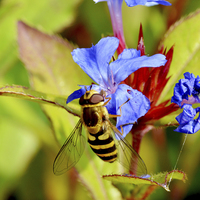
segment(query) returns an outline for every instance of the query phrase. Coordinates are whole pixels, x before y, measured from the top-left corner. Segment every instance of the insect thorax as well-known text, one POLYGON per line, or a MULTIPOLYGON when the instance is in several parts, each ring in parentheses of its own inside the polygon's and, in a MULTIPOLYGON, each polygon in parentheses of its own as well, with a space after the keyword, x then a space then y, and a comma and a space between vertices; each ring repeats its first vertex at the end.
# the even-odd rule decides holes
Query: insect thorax
POLYGON ((109 116, 106 108, 101 106, 96 106, 94 107, 84 107, 83 110, 82 115, 82 119, 84 124, 88 130, 89 132, 94 134, 99 132, 101 128, 104 121, 108 119, 108 115, 109 116))

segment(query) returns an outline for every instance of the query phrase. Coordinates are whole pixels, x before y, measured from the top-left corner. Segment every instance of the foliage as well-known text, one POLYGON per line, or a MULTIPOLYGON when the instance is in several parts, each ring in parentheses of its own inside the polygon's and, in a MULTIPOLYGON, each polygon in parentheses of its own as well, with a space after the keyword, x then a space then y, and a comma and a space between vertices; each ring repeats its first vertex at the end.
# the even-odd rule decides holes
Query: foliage
MULTIPOLYGON (((188 137, 177 167, 186 172, 191 184, 176 181, 168 188, 169 179, 173 173, 173 179, 186 180, 186 175, 178 170, 172 171, 180 150, 182 142, 180 133, 175 133, 172 128, 167 129, 167 135, 163 129, 152 130, 152 137, 148 134, 144 139, 140 153, 146 164, 149 172, 171 171, 154 175, 149 179, 116 174, 119 168, 118 164, 104 163, 92 152, 88 144, 79 163, 63 176, 57 177, 52 173, 52 164, 57 152, 75 125, 80 115, 80 109, 77 102, 66 105, 66 98, 75 90, 79 88, 77 84, 86 85, 91 84, 91 80, 72 59, 71 51, 78 46, 90 47, 92 43, 96 44, 101 39, 101 34, 108 35, 112 34, 108 10, 105 3, 94 4, 92 0, 61 1, 51 0, 38 1, 20 0, 3 0, 0 6, 0 29, 5 31, 0 31, 0 85, 0 104, 1 108, 0 117, 1 121, 0 132, 0 199, 7 199, 12 196, 18 199, 115 199, 130 198, 135 192, 135 197, 139 198, 144 197, 147 189, 154 191, 159 185, 166 190, 160 189, 152 195, 150 199, 173 199, 173 195, 177 193, 176 199, 181 199, 188 194, 198 192, 199 162, 198 158, 200 149, 198 145, 200 138, 197 134, 188 137), (57 35, 61 35, 68 39, 63 39, 57 35), (169 152, 164 148, 168 145, 169 152)), ((194 10, 198 7, 191 1, 185 1, 187 4, 180 0, 174 0, 171 7, 158 6, 149 8, 140 6, 129 8, 123 4, 123 18, 126 40, 129 47, 136 48, 139 24, 143 23, 146 51, 151 54, 160 46, 164 45, 168 50, 174 44, 174 54, 169 74, 171 78, 160 98, 160 102, 169 98, 173 95, 173 86, 183 75, 188 69, 197 76, 199 59, 199 11, 194 10), (171 19, 170 8, 177 9, 177 16, 171 19), (163 39, 159 42, 168 26, 177 21, 166 33, 163 39), (178 20, 182 13, 187 16, 178 20), (190 16, 187 12, 193 12, 190 16)), ((170 115, 156 123, 160 124, 174 122, 175 115, 170 115)))

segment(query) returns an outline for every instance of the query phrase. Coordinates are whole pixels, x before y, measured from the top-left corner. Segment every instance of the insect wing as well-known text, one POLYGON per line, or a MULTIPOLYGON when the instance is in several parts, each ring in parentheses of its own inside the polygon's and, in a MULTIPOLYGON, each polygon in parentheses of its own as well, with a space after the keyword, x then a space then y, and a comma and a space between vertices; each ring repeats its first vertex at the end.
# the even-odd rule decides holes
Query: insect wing
POLYGON ((135 175, 139 176, 143 176, 147 174, 147 170, 146 166, 144 162, 140 156, 133 148, 125 138, 122 138, 122 136, 119 130, 110 122, 110 125, 116 135, 116 137, 119 137, 114 141, 116 142, 119 153, 118 154, 118 159, 119 163, 135 175))
POLYGON ((86 140, 85 138, 82 134, 82 124, 81 120, 79 120, 72 132, 63 145, 57 155, 54 161, 53 167, 53 171, 55 175, 60 175, 64 173, 73 167, 79 160, 85 148, 86 140))

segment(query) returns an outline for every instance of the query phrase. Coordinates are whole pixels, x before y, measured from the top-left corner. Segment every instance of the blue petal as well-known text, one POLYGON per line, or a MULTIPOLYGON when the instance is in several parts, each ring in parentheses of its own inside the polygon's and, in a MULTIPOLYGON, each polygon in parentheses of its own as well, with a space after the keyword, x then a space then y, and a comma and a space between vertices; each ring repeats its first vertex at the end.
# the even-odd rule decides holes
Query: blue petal
POLYGON ((188 100, 188 95, 191 95, 192 94, 193 86, 190 81, 185 79, 181 79, 181 81, 180 79, 178 84, 177 82, 174 88, 174 94, 171 99, 171 102, 175 103, 179 105, 181 108, 181 104, 183 100, 184 99, 188 100))
POLYGON ((104 88, 108 88, 108 74, 107 70, 109 69, 108 66, 111 59, 119 44, 119 40, 117 38, 113 37, 108 37, 100 40, 96 45, 91 47, 92 48, 78 48, 74 50, 73 50, 72 54, 74 61, 84 70, 85 74, 86 72, 91 79, 100 85, 104 88))
POLYGON ((196 115, 196 113, 195 108, 194 110, 190 104, 184 104, 183 107, 183 112, 176 117, 176 120, 180 123, 178 124, 183 125, 187 123, 192 120, 193 120, 193 119, 196 115))
POLYGON ((196 115, 200 113, 200 109, 199 107, 195 108, 192 107, 192 104, 198 103, 200 102, 199 98, 200 86, 200 77, 195 78, 194 74, 188 72, 184 73, 184 79, 180 79, 178 83, 177 82, 174 88, 174 94, 171 100, 173 102, 177 104, 181 107, 182 103, 183 112, 176 117, 176 119, 179 123, 180 124, 178 128, 174 131, 185 133, 194 133, 200 130, 200 116, 197 116, 199 117, 195 119, 196 115))
POLYGON ((105 1, 109 1, 107 0, 92 0, 96 3, 105 1))
POLYGON ((172 4, 164 0, 158 0, 150 1, 152 0, 147 0, 147 4, 146 2, 145 6, 152 6, 160 4, 163 5, 167 6, 171 6, 172 4))
POLYGON ((117 117, 117 122, 116 126, 120 131, 120 126, 122 125, 123 129, 124 133, 123 137, 125 137, 131 129, 133 125, 140 117, 145 115, 150 108, 150 102, 142 93, 138 91, 133 89, 127 85, 123 84, 120 84, 114 94, 108 95, 111 97, 111 101, 106 106, 109 113, 110 114, 120 114, 120 110, 119 107, 124 103, 125 103, 121 108, 122 112, 122 116, 121 117, 117 117), (126 104, 125 102, 129 99, 130 99, 126 104), (125 126, 123 126, 123 125, 127 125, 125 126), (125 124, 130 124, 128 125, 125 124))
POLYGON ((145 56, 140 56, 140 51, 138 51, 134 49, 125 49, 119 56, 117 60, 116 60, 110 64, 110 71, 112 71, 114 80, 116 84, 118 84, 122 81, 126 79, 130 74, 134 72, 138 69, 144 67, 158 67, 164 65, 165 65, 166 61, 167 61, 165 56, 161 54, 157 54, 149 57, 145 56))
MULTIPOLYGON (((160 4, 162 5, 169 6, 172 4, 164 0, 125 0, 125 1, 127 5, 127 6, 131 7, 139 5, 152 6, 160 4)), ((109 2, 107 1, 118 1, 116 0, 92 0, 96 3, 105 1, 109 2)))
POLYGON ((78 85, 82 88, 80 89, 75 91, 71 94, 68 96, 66 104, 67 102, 67 104, 69 103, 75 99, 77 99, 81 97, 81 96, 85 94, 86 90, 87 90, 87 91, 92 89, 95 90, 100 93, 100 92, 102 89, 100 86, 93 84, 89 86, 82 85, 78 85))
POLYGON ((200 78, 198 75, 196 79, 195 78, 194 87, 194 91, 193 89, 192 94, 196 99, 198 101, 200 101, 199 94, 200 96, 200 78))
POLYGON ((185 79, 191 80, 189 79, 195 79, 195 77, 193 73, 185 72, 184 75, 185 79))
POLYGON ((171 102, 173 102, 177 104, 181 107, 181 104, 184 99, 188 100, 188 96, 192 95, 193 93, 197 98, 198 101, 198 92, 199 91, 195 90, 195 82, 198 89, 199 87, 199 77, 195 78, 194 74, 187 72, 185 73, 184 74, 185 79, 180 79, 178 83, 177 82, 174 88, 174 94, 171 100, 171 102))
POLYGON ((154 6, 159 4, 155 2, 148 2, 144 5, 148 7, 154 6))
POLYGON ((196 119, 194 120, 187 123, 188 124, 181 125, 176 129, 174 131, 188 134, 192 134, 195 133, 200 130, 200 125, 199 121, 200 119, 196 119))
POLYGON ((197 119, 194 119, 196 115, 196 114, 200 112, 200 107, 193 109, 191 105, 187 104, 184 104, 183 107, 183 112, 176 118, 180 125, 179 126, 175 131, 185 133, 191 134, 196 133, 199 129, 200 131, 200 117, 199 115, 197 119))
POLYGON ((78 99, 79 98, 84 94, 85 94, 86 90, 85 87, 83 87, 80 89, 75 91, 71 94, 69 95, 66 102, 67 104, 74 100, 74 99, 78 99))
POLYGON ((172 4, 164 0, 125 0, 126 4, 130 7, 138 5, 142 5, 149 6, 160 4, 162 5, 169 6, 172 4))
POLYGON ((197 97, 189 96, 188 99, 189 100, 183 99, 181 105, 187 104, 191 104, 192 105, 200 102, 198 98, 197 97))
POLYGON ((127 6, 131 7, 139 5, 145 5, 147 1, 148 0, 125 0, 125 1, 127 5, 127 6))

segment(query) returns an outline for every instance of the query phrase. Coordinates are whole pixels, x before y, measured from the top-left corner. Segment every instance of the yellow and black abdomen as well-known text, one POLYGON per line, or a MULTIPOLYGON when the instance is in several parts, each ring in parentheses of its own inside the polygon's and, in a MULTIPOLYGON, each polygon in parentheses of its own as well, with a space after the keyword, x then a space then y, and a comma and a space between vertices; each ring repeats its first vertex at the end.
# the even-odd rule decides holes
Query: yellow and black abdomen
POLYGON ((107 121, 107 112, 106 108, 99 106, 95 106, 97 107, 89 107, 83 108, 83 115, 82 117, 85 125, 88 131, 88 142, 91 148, 94 152, 97 155, 104 161, 109 162, 113 162, 116 160, 117 156, 117 149, 113 138, 111 135, 110 131, 111 131, 109 123, 107 121))
POLYGON ((102 126, 102 129, 97 133, 96 134, 88 133, 88 142, 91 148, 97 156, 98 155, 103 161, 108 162, 113 162, 116 160, 117 156, 117 149, 114 140, 107 129, 107 126, 105 129, 105 126, 102 126))

